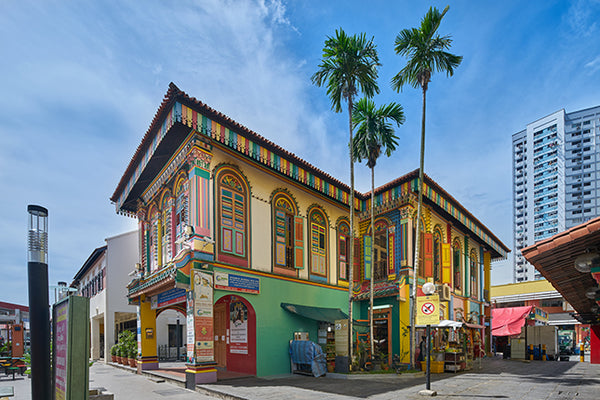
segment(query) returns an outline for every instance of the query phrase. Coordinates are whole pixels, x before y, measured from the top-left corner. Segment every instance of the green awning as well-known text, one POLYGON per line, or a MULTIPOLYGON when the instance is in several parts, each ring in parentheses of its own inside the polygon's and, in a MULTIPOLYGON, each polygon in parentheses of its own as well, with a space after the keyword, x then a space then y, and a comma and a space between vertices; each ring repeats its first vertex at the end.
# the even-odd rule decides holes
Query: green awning
POLYGON ((326 322, 334 324, 335 320, 346 319, 349 316, 338 308, 331 308, 308 306, 286 303, 281 303, 281 307, 287 311, 304 317, 318 321, 326 322))

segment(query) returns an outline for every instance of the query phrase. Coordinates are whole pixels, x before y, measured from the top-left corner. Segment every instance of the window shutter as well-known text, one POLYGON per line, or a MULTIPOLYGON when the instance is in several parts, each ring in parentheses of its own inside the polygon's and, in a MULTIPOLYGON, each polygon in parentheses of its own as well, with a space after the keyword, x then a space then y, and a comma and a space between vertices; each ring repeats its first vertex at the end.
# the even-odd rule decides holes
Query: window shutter
POLYGON ((448 243, 441 243, 442 269, 442 282, 451 285, 451 245, 448 243))
POLYGON ((275 261, 276 265, 284 267, 286 266, 286 259, 285 254, 286 246, 286 234, 285 213, 276 210, 275 215, 275 261))
POLYGON ((424 267, 425 277, 433 277, 433 234, 429 233, 423 233, 423 253, 424 267))
POLYGON ((295 269, 304 269, 304 262, 303 264, 304 259, 303 240, 304 237, 303 232, 303 217, 295 217, 294 221, 295 223, 294 241, 295 253, 295 269))
POLYGON ((363 239, 364 243, 364 280, 370 280, 371 275, 372 261, 372 241, 371 236, 364 235, 363 239))
POLYGON ((362 281, 361 280, 360 273, 360 243, 359 239, 354 239, 354 257, 353 261, 354 265, 353 276, 353 281, 358 282, 362 281))
POLYGON ((349 254, 347 246, 348 246, 348 239, 346 236, 340 235, 338 239, 338 248, 339 270, 339 279, 348 280, 347 271, 348 260, 347 259, 347 254, 349 254))

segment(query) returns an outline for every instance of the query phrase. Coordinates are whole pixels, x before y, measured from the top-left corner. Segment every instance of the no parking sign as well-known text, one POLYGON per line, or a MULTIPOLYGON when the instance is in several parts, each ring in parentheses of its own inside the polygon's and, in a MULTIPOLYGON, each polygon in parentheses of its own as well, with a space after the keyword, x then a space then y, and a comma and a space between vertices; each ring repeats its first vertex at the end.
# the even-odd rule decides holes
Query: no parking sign
POLYGON ((439 322, 439 297, 436 293, 436 295, 422 296, 417 296, 417 304, 416 325, 437 325, 439 322))

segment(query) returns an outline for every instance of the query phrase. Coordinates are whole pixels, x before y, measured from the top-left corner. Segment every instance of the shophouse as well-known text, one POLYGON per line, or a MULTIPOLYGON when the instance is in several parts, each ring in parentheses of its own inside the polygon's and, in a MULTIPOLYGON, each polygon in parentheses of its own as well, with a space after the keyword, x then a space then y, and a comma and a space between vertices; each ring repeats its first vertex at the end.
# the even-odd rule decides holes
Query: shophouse
MULTIPOLYGON (((127 287, 130 303, 138 305, 139 370, 158 368, 156 333, 156 317, 167 310, 175 310, 186 318, 187 377, 197 382, 215 381, 217 368, 261 376, 286 373, 290 370, 288 348, 290 339, 300 336, 325 344, 333 322, 348 312, 349 264, 349 187, 301 159, 171 85, 112 197, 118 212, 138 219, 140 252, 138 274, 127 287)), ((374 268, 377 326, 376 339, 390 356, 408 348, 408 335, 402 335, 409 323, 408 289, 412 270, 416 210, 417 170, 375 190, 376 229, 369 227, 370 194, 356 193, 357 225, 353 290, 356 319, 367 319, 366 279, 374 268), (370 246, 376 246, 375 259, 369 260, 370 246)), ((417 285, 429 280, 439 284, 445 318, 468 323, 482 334, 489 321, 489 276, 491 259, 504 258, 508 249, 480 222, 429 177, 425 177, 422 266, 417 285)))
POLYGON ((91 343, 90 356, 93 360, 102 359, 108 362, 110 358, 110 348, 117 342, 118 333, 124 330, 136 331, 137 326, 136 307, 128 304, 126 284, 131 278, 128 274, 134 270, 139 258, 138 239, 138 231, 133 231, 105 239, 106 245, 95 249, 84 263, 74 277, 70 286, 77 289, 77 295, 90 298, 90 325, 91 343))

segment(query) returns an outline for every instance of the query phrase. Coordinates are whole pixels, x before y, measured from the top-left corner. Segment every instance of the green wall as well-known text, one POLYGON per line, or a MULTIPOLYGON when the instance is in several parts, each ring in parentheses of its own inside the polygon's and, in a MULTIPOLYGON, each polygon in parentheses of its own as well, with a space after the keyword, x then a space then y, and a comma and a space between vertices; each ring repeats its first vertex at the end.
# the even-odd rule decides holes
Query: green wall
POLYGON ((293 339, 294 332, 299 331, 309 332, 309 340, 317 343, 317 333, 319 322, 299 316, 285 310, 280 306, 281 302, 310 306, 334 308, 340 308, 344 313, 348 313, 348 290, 341 290, 328 287, 323 287, 281 279, 250 274, 215 267, 214 270, 252 277, 260 279, 260 294, 257 295, 219 290, 215 290, 214 302, 226 295, 234 295, 245 298, 255 310, 257 323, 257 376, 264 376, 286 374, 290 374, 289 341, 293 339))

